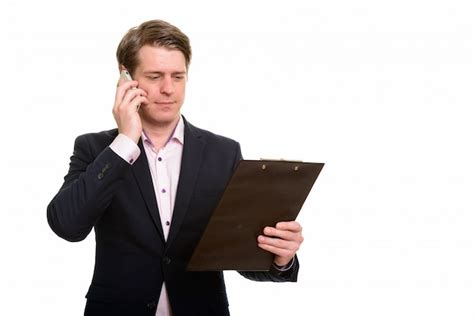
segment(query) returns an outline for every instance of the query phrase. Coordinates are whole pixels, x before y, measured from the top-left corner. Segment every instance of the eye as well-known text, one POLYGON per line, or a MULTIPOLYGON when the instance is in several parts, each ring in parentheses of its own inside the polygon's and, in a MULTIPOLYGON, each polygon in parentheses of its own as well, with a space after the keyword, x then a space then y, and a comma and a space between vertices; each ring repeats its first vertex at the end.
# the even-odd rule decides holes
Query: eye
POLYGON ((161 78, 161 76, 159 75, 155 75, 151 76, 147 76, 147 79, 152 80, 157 80, 161 78))

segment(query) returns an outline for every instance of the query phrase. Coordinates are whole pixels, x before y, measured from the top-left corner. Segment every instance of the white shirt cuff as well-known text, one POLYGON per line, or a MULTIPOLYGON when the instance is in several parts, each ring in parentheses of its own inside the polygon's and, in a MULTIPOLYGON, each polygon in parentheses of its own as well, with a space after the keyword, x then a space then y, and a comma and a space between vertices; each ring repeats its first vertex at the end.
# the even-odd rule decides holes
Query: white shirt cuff
POLYGON ((137 144, 130 138, 123 134, 118 134, 114 140, 109 147, 119 156, 130 164, 132 164, 136 161, 139 156, 141 152, 137 144))
POLYGON ((291 268, 292 268, 293 264, 294 264, 295 258, 293 257, 292 259, 287 265, 283 266, 277 266, 277 265, 273 263, 274 268, 278 271, 282 272, 287 271, 291 268))

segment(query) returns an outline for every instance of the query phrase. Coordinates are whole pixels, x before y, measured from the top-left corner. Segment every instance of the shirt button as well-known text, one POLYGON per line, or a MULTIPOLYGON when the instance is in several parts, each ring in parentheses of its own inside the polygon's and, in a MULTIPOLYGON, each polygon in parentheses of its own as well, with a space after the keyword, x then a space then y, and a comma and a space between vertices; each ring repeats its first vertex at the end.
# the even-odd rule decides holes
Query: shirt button
POLYGON ((162 193, 166 193, 166 190, 164 189, 161 190, 162 193))
POLYGON ((167 221, 164 223, 168 226, 171 224, 169 223, 171 222, 167 221))
POLYGON ((162 161, 162 158, 160 157, 158 157, 158 161, 162 161))

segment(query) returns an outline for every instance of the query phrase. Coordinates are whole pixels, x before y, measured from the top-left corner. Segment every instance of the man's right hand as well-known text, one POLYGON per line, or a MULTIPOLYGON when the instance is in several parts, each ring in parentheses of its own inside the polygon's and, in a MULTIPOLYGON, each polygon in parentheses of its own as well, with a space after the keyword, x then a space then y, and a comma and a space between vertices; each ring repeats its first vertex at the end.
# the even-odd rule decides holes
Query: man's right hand
POLYGON ((125 78, 120 78, 116 91, 114 107, 112 111, 118 128, 119 133, 122 133, 137 143, 138 142, 142 132, 142 125, 139 113, 139 108, 141 104, 148 104, 147 93, 143 90, 138 88, 138 82, 133 80, 127 82, 125 78))

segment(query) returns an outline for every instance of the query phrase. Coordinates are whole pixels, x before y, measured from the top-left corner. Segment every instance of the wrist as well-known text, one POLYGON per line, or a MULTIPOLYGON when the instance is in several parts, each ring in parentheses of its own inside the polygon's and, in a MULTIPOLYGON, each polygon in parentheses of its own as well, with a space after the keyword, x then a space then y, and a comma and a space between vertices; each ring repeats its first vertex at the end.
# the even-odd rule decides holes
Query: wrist
POLYGON ((141 130, 139 131, 127 131, 119 129, 119 134, 121 134, 127 137, 136 144, 137 144, 141 136, 141 130))

